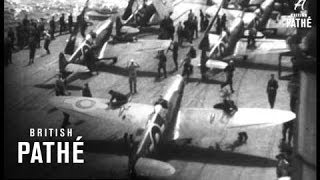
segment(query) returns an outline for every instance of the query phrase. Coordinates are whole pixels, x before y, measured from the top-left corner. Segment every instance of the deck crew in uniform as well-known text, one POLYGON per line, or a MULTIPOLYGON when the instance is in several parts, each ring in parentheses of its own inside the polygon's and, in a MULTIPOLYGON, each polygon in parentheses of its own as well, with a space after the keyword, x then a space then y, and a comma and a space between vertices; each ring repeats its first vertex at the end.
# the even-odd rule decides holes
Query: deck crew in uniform
POLYGON ((92 94, 90 89, 88 83, 85 83, 83 88, 82 91, 82 96, 85 97, 92 97, 92 94))
POLYGON ((268 100, 271 108, 275 107, 274 106, 275 101, 278 87, 278 82, 275 80, 274 75, 275 74, 271 74, 271 78, 268 82, 266 91, 268 95, 268 100))
POLYGON ((231 86, 230 87, 231 93, 234 93, 233 84, 233 74, 235 70, 234 63, 233 65, 233 60, 230 60, 228 64, 224 71, 226 72, 226 83, 225 81, 222 85, 221 83, 221 89, 222 89, 227 85, 231 86))
POLYGON ((161 70, 163 70, 164 75, 165 79, 167 76, 166 67, 166 63, 167 59, 165 55, 163 50, 159 51, 157 58, 159 59, 158 68, 158 78, 162 77, 161 76, 161 70))
POLYGON ((132 58, 127 66, 128 71, 129 79, 130 95, 131 94, 137 93, 137 68, 138 68, 141 66, 137 63, 136 63, 132 58))
POLYGON ((112 90, 110 90, 109 93, 111 96, 110 100, 108 104, 109 106, 110 104, 111 108, 117 108, 127 103, 128 101, 128 97, 125 95, 119 92, 112 90))

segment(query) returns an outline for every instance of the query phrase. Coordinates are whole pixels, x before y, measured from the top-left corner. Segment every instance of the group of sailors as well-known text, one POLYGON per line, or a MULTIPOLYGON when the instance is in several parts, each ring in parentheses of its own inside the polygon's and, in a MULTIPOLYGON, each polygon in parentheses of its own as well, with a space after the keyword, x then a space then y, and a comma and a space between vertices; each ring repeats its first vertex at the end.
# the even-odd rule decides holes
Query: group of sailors
POLYGON ((47 54, 50 54, 49 46, 51 41, 55 39, 55 34, 58 30, 60 36, 65 33, 75 34, 79 31, 82 36, 85 37, 85 31, 87 27, 87 24, 84 17, 84 10, 77 16, 77 21, 75 24, 73 21, 73 16, 71 12, 66 23, 64 12, 60 17, 57 23, 53 15, 48 24, 44 18, 40 18, 39 20, 33 19, 29 19, 27 14, 23 19, 22 22, 18 22, 18 25, 13 30, 13 27, 9 27, 8 31, 5 34, 4 44, 5 48, 5 59, 4 64, 6 66, 12 63, 12 55, 13 51, 23 50, 26 46, 29 50, 29 61, 28 66, 34 63, 35 54, 37 49, 41 48, 40 43, 42 38, 44 41, 43 47, 47 54), (58 22, 59 24, 59 30, 56 28, 58 22))

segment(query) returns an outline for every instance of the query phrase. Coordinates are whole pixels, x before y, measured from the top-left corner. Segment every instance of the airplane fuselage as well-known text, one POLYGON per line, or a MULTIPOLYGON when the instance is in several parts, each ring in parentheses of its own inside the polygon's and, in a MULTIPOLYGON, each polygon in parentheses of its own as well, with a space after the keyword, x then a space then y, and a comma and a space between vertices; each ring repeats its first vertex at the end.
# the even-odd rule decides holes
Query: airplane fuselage
POLYGON ((156 151, 158 146, 161 141, 165 141, 173 138, 173 134, 177 116, 178 114, 183 93, 184 85, 184 80, 182 76, 178 75, 171 86, 169 88, 163 98, 167 103, 168 107, 166 109, 159 104, 155 105, 155 111, 152 115, 147 124, 146 129, 143 135, 143 137, 138 146, 134 155, 136 160, 141 157, 147 155, 156 151))

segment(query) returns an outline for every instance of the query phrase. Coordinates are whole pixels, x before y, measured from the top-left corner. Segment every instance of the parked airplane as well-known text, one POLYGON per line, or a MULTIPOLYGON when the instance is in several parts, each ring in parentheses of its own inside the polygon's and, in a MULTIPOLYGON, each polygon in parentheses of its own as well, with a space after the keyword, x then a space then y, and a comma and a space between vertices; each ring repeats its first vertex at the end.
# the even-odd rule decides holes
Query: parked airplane
MULTIPOLYGON (((273 0, 265 0, 259 8, 252 13, 244 11, 223 9, 215 6, 210 9, 209 7, 207 13, 212 15, 215 11, 214 17, 220 14, 226 13, 228 18, 229 16, 227 27, 229 27, 227 31, 223 31, 220 35, 210 33, 211 25, 208 29, 207 35, 208 39, 209 45, 210 50, 208 55, 210 59, 206 63, 206 67, 212 70, 217 69, 223 70, 227 65, 227 61, 232 60, 241 60, 246 59, 247 55, 259 54, 263 54, 280 53, 288 51, 289 49, 285 40, 279 39, 274 39, 264 38, 265 36, 264 32, 257 32, 256 39, 256 49, 251 49, 247 48, 247 39, 243 37, 248 36, 248 31, 245 31, 245 29, 251 27, 255 23, 257 29, 265 30, 264 25, 270 16, 270 14, 272 11, 273 4, 273 0), (258 23, 254 22, 258 19, 258 23)), ((198 57, 192 61, 194 65, 200 66, 200 57, 198 57)))
MULTIPOLYGON (((83 97, 59 96, 51 98, 49 102, 58 109, 69 114, 84 119, 99 119, 108 124, 106 127, 110 127, 110 129, 106 129, 107 134, 103 136, 104 142, 115 142, 120 141, 123 145, 123 136, 125 133, 133 135, 133 145, 129 153, 129 172, 134 174, 136 164, 144 163, 144 171, 148 171, 148 166, 153 166, 149 157, 155 152, 160 153, 159 149, 166 149, 166 144, 171 143, 175 144, 186 139, 190 139, 184 145, 191 147, 202 147, 206 146, 201 143, 204 138, 212 143, 221 143, 227 132, 228 136, 237 129, 243 131, 249 128, 266 128, 270 126, 278 125, 291 120, 296 116, 293 112, 274 109, 248 108, 239 108, 237 112, 233 115, 226 114, 223 110, 211 108, 180 108, 181 101, 185 84, 184 79, 180 74, 173 77, 172 83, 164 95, 161 103, 154 105, 140 104, 130 102, 117 109, 109 107, 105 99, 83 97)), ((163 172, 163 168, 166 168, 166 174, 173 174, 175 170, 170 164, 161 161, 162 167, 159 171, 163 172)), ((109 146, 109 149, 116 146, 109 146)), ((118 152, 121 151, 121 147, 118 152)))

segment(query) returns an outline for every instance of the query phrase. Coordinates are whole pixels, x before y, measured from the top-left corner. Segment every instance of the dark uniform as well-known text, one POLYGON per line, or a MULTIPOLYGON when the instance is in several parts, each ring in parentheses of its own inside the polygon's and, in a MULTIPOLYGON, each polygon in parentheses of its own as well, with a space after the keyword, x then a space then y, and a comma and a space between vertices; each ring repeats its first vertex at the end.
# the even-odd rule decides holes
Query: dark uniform
POLYGON ((30 49, 29 58, 29 65, 33 63, 34 63, 35 54, 37 46, 36 37, 32 35, 31 37, 30 35, 29 42, 29 51, 30 49))
POLYGON ((125 95, 119 92, 118 92, 111 90, 110 89, 109 93, 111 96, 110 103, 111 107, 116 108, 121 106, 127 103, 128 101, 128 97, 125 95))
POLYGON ((217 34, 221 34, 221 29, 222 31, 221 25, 221 21, 219 16, 217 16, 216 26, 216 30, 217 34))
POLYGON ((193 70, 193 66, 191 64, 191 59, 188 55, 185 60, 184 58, 183 70, 182 75, 183 76, 187 75, 185 76, 187 76, 187 80, 189 80, 190 75, 191 75, 193 70))
POLYGON ((204 18, 203 27, 203 29, 206 30, 209 24, 209 21, 206 15, 204 18))
POLYGON ((183 35, 184 37, 183 32, 184 34, 183 28, 181 22, 179 22, 177 29, 178 42, 181 47, 183 40, 183 35))
POLYGON ((255 39, 257 32, 257 31, 254 27, 250 29, 249 32, 247 43, 247 48, 253 47, 254 49, 255 45, 255 39))
POLYGON ((221 16, 221 30, 226 30, 226 23, 227 19, 226 18, 226 14, 223 14, 222 18, 221 16))
POLYGON ((222 84, 221 85, 221 89, 227 85, 231 86, 230 87, 230 89, 232 93, 234 92, 233 85, 233 74, 235 70, 235 68, 233 64, 231 63, 229 63, 227 67, 226 67, 224 71, 226 72, 226 82, 222 84))
POLYGON ((65 30, 65 26, 64 15, 63 13, 59 20, 60 26, 60 36, 65 30))
POLYGON ((204 31, 203 25, 204 19, 204 15, 201 9, 200 10, 200 30, 201 32, 204 31))
POLYGON ((177 71, 178 69, 178 56, 179 44, 176 40, 173 44, 173 46, 171 50, 172 50, 173 60, 177 71))
POLYGON ((267 89, 267 91, 266 89, 268 96, 268 100, 271 108, 275 107, 274 106, 275 101, 278 87, 278 82, 274 79, 274 75, 272 73, 271 78, 268 82, 267 89))
POLYGON ((24 44, 23 39, 24 41, 23 36, 23 28, 21 23, 18 23, 18 26, 16 27, 17 39, 17 43, 20 50, 22 50, 24 48, 24 44))
POLYGON ((53 16, 49 23, 50 29, 51 40, 52 39, 54 39, 55 27, 55 23, 54 18, 53 16))
POLYGON ((202 50, 201 57, 200 65, 201 75, 202 80, 206 80, 207 79, 206 74, 206 73, 208 69, 206 66, 206 63, 208 58, 206 54, 206 51, 204 50, 202 50))
POLYGON ((89 48, 87 51, 87 52, 84 53, 84 57, 86 65, 92 74, 93 70, 94 71, 98 72, 96 70, 95 62, 96 64, 96 58, 92 49, 93 48, 89 48))
POLYGON ((84 88, 82 90, 82 96, 85 97, 92 97, 92 94, 88 85, 89 84, 85 84, 84 88))
POLYGON ((46 32, 44 36, 44 49, 46 50, 47 54, 50 54, 49 46, 51 41, 50 35, 46 32))
POLYGON ((72 27, 73 29, 73 18, 71 13, 68 17, 68 23, 69 33, 71 34, 73 31, 72 27))
POLYGON ((158 68, 158 76, 160 79, 161 75, 161 69, 162 69, 164 73, 164 77, 166 78, 167 76, 166 67, 166 63, 167 59, 163 51, 160 51, 160 54, 158 56, 159 61, 158 68))
POLYGON ((7 36, 4 40, 5 54, 4 53, 5 59, 5 65, 7 66, 8 64, 12 64, 12 55, 13 45, 11 39, 8 37, 7 36))

